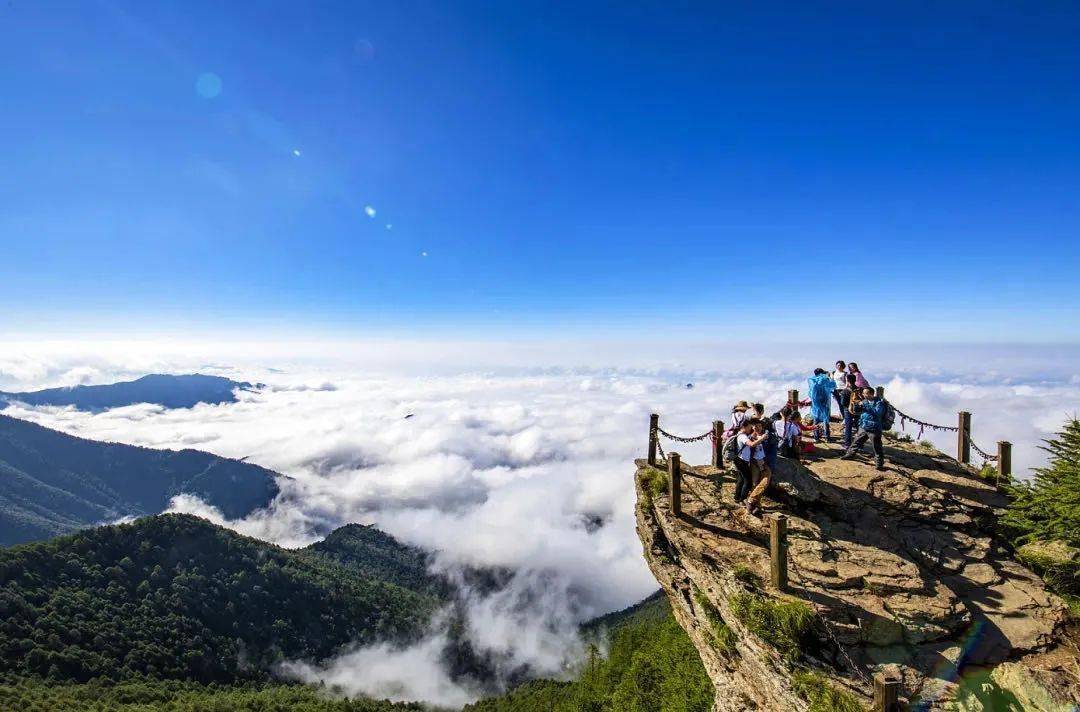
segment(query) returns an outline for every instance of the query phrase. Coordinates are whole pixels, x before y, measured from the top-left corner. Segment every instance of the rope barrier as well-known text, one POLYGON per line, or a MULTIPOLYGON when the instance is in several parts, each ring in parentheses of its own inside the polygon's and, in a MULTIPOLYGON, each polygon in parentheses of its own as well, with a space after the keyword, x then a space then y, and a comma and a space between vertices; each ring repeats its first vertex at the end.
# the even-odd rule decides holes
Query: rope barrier
MULTIPOLYGON (((828 619, 814 601, 803 599, 813 611, 823 630, 841 656, 847 667, 865 683, 872 683, 870 676, 852 660, 846 649, 836 636, 828 619)), ((684 443, 698 442, 709 438, 715 444, 716 436, 714 431, 710 430, 698 436, 690 437, 677 436, 657 427, 650 433, 661 459, 667 461, 667 456, 661 445, 659 435, 674 441, 684 443)), ((948 426, 930 423, 910 416, 893 406, 894 411, 900 418, 901 430, 906 430, 907 421, 919 426, 918 438, 921 439, 926 429, 949 432, 959 432, 960 426, 948 426)), ((971 448, 987 462, 997 462, 999 458, 986 452, 971 439, 970 426, 964 433, 971 448)), ((793 556, 786 558, 804 590, 808 590, 809 580, 803 573, 793 556)), ((811 400, 805 400, 795 403, 789 401, 788 405, 803 407, 811 405, 811 400)), ((909 550, 910 555, 917 559, 922 559, 921 555, 909 550)), ((883 521, 880 526, 887 528, 883 521)), ((951 500, 957 499, 949 496, 951 500)))
POLYGON ((692 437, 684 437, 671 434, 661 428, 657 427, 657 432, 671 440, 682 443, 692 443, 701 441, 707 438, 711 439, 714 435, 712 429, 701 435, 692 437))
POLYGON ((968 442, 973 450, 983 458, 987 462, 995 462, 999 459, 997 455, 992 455, 986 452, 975 443, 972 439, 969 431, 968 430, 967 435, 968 442))
POLYGON ((919 426, 919 432, 916 439, 921 439, 926 428, 936 431, 958 432, 959 426, 947 426, 934 424, 923 421, 908 415, 893 406, 893 409, 900 418, 901 430, 906 432, 906 422, 910 421, 919 426))
MULTIPOLYGON (((899 418, 901 431, 906 432, 906 426, 909 421, 920 428, 915 438, 921 440, 926 429, 945 432, 959 432, 959 426, 949 426, 931 423, 922 420, 909 415, 892 406, 894 411, 899 418)), ((661 455, 665 459, 662 448, 659 443, 659 436, 661 435, 673 441, 686 444, 698 442, 708 439, 716 446, 716 434, 711 430, 697 436, 687 437, 675 435, 657 427, 653 435, 661 455)), ((967 434, 967 439, 973 450, 987 462, 996 462, 999 457, 983 450, 971 439, 970 430, 967 434)), ((786 405, 794 405, 798 407, 806 407, 811 405, 811 400, 806 399, 793 403, 789 401, 786 405)))
MULTIPOLYGON (((815 615, 822 625, 823 630, 839 652, 847 665, 865 683, 871 683, 870 679, 860 666, 856 665, 846 651, 846 646, 841 644, 833 632, 827 617, 823 615, 814 601, 806 599, 801 599, 814 611, 815 615)), ((809 582, 798 566, 793 556, 788 556, 787 560, 797 577, 802 588, 808 591, 809 582)))

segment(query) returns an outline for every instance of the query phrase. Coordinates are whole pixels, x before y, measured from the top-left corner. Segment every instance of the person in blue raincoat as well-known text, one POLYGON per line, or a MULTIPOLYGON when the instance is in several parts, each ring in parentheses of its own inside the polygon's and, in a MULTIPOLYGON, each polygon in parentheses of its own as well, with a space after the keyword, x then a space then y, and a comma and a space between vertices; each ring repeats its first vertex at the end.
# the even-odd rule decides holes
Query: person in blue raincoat
POLYGON ((817 368, 808 380, 812 416, 816 426, 815 433, 815 439, 820 441, 823 432, 826 441, 831 441, 830 424, 832 395, 835 389, 835 380, 823 369, 817 368))

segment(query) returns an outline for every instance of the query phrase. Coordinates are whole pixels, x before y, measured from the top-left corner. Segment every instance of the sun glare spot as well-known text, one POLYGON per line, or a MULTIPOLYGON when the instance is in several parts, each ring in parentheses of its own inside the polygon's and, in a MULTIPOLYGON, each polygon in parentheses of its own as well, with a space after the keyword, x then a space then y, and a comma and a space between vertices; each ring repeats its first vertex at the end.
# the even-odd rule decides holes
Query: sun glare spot
POLYGON ((220 95, 222 88, 222 80, 218 75, 212 72, 206 72, 199 75, 196 81, 195 87, 198 94, 202 97, 208 99, 213 99, 220 95))

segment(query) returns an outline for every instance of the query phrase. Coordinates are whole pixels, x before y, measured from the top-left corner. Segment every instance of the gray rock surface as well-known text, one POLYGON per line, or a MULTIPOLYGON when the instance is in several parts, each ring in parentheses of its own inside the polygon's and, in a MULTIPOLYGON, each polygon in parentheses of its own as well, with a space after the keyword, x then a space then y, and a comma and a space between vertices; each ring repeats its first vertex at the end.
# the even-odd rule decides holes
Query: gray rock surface
POLYGON ((792 688, 793 664, 742 625, 731 609, 729 598, 748 591, 748 572, 769 581, 768 518, 781 513, 788 517, 789 591, 764 591, 767 596, 803 600, 819 615, 815 630, 821 645, 797 664, 822 673, 835 686, 870 704, 869 676, 881 671, 902 680, 902 699, 923 704, 922 710, 952 709, 957 677, 966 670, 1010 664, 1007 680, 1027 677, 1061 705, 1080 696, 1080 656, 1068 640, 1066 607, 1058 597, 1048 592, 1041 579, 1015 560, 991 535, 994 520, 1007 503, 1003 495, 968 468, 941 454, 911 444, 891 442, 887 445, 888 468, 881 473, 868 461, 841 461, 837 447, 825 445, 814 459, 798 463, 782 459, 763 519, 749 516, 732 499, 733 477, 715 468, 683 466, 682 518, 673 517, 667 493, 651 497, 641 483, 648 468, 639 460, 637 525, 649 566, 672 601, 676 617, 691 635, 717 690, 715 710, 805 710, 808 704, 792 688), (735 651, 719 652, 701 602, 706 599, 736 635, 735 651))

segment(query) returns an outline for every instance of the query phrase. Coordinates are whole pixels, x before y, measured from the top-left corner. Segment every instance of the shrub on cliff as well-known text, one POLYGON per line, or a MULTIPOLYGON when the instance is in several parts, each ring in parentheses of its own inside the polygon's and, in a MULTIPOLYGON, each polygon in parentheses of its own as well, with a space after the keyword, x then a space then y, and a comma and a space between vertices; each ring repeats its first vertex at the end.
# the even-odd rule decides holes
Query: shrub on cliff
POLYGON ((1051 456, 1048 466, 1036 469, 1033 480, 1009 487, 1012 503, 1001 521, 1004 533, 1019 550, 1021 558, 1038 570, 1058 592, 1071 596, 1080 595, 1080 560, 1074 556, 1057 556, 1051 566, 1047 562, 1046 552, 1075 551, 1080 548, 1080 420, 1074 417, 1067 421, 1063 430, 1055 437, 1045 441, 1043 448, 1051 456))

